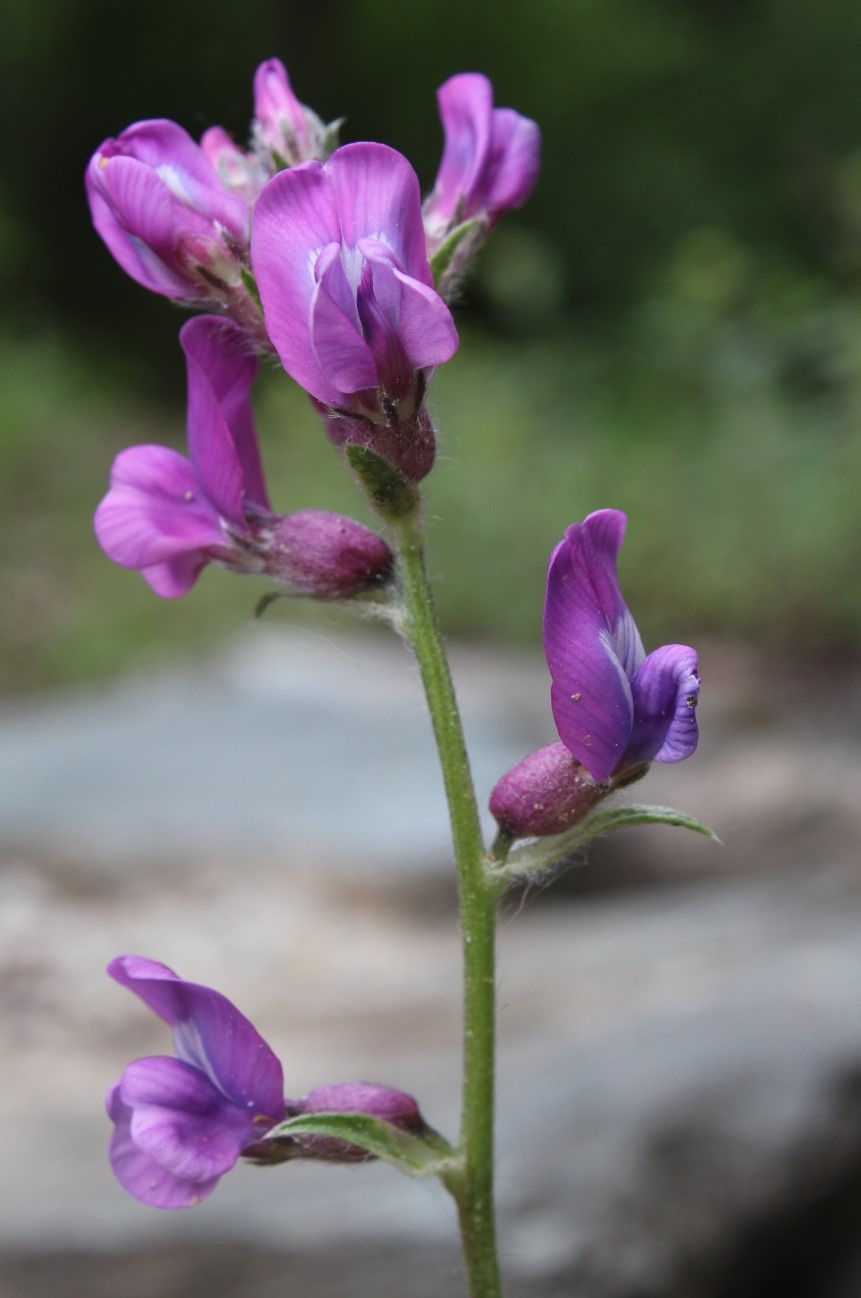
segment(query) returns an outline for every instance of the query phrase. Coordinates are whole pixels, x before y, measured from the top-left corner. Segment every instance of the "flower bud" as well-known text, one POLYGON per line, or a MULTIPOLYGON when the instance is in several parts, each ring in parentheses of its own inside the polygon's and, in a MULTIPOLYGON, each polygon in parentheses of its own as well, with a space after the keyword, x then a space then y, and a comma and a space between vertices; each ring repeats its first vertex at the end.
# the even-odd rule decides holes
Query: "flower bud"
POLYGON ((366 589, 384 584, 392 571, 393 559, 390 548, 380 536, 352 519, 329 512, 308 509, 276 518, 268 535, 261 542, 265 573, 295 590, 320 599, 346 598, 366 589))
MULTIPOLYGON (((419 1134, 428 1129, 413 1096, 379 1084, 357 1082, 327 1085, 314 1089, 293 1105, 287 1102, 292 1116, 316 1113, 356 1113, 380 1119, 398 1128, 419 1134)), ((372 1156, 360 1147, 333 1137, 314 1135, 303 1135, 296 1138, 301 1144, 303 1157, 341 1163, 366 1161, 372 1156)))
POLYGON ((254 140, 260 152, 273 157, 279 166, 291 166, 313 159, 320 159, 326 156, 327 128, 314 112, 299 102, 292 89, 286 69, 280 60, 272 58, 259 65, 254 78, 255 114, 253 128, 254 140))
POLYGON ((237 194, 252 206, 271 174, 263 165, 254 153, 248 153, 238 147, 230 135, 221 127, 215 126, 208 129, 201 138, 200 147, 211 163, 225 188, 237 194))
POLYGON ((491 793, 489 808, 503 831, 512 838, 539 837, 560 833, 581 820, 609 791, 608 786, 596 783, 585 769, 562 743, 558 742, 533 752, 500 779, 491 793))
POLYGON ((87 191, 94 225, 114 257, 126 272, 146 288, 169 297, 189 301, 222 301, 226 284, 238 282, 241 266, 247 259, 250 213, 248 202, 223 184, 207 154, 178 124, 164 120, 137 122, 115 139, 105 140, 92 158, 86 174, 87 191))

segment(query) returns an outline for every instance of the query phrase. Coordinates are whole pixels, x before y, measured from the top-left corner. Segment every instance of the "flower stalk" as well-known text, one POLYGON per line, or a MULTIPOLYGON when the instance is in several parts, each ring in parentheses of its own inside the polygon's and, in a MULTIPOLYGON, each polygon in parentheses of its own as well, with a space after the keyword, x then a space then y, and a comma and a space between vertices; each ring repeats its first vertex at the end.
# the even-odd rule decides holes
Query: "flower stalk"
POLYGON ((426 571, 420 522, 417 513, 395 525, 400 577, 406 610, 403 630, 415 653, 426 694, 448 802, 457 869, 463 958, 464 996, 462 1114, 456 1161, 442 1179, 457 1202, 467 1276, 472 1298, 500 1298, 502 1293, 496 1248, 494 1190, 495 1034, 495 941, 496 901, 505 883, 486 877, 484 866, 485 853, 477 805, 461 719, 426 571))

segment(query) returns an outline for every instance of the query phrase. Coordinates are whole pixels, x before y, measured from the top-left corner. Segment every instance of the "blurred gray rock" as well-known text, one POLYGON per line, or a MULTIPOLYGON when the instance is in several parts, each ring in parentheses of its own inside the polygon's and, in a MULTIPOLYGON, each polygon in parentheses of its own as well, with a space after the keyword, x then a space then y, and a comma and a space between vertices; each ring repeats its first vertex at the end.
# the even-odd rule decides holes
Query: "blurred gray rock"
MULTIPOLYGON (((0 1166, 0 1293, 9 1298, 226 1298, 337 1294, 342 1298, 452 1298, 463 1293, 451 1203, 435 1185, 409 1184, 385 1166, 238 1168, 197 1211, 161 1215, 123 1197, 105 1166, 101 1096, 130 1058, 167 1049, 163 1027, 101 972, 113 954, 140 950, 224 991, 250 1015, 282 1057, 291 1094, 328 1081, 368 1077, 415 1091, 430 1122, 453 1135, 458 1114, 459 950, 437 777, 409 658, 375 640, 297 650, 297 639, 266 632, 203 671, 3 709, 0 758, 4 774, 0 828, 6 848, 0 879, 0 1049, 8 1076, 0 1096, 6 1155, 0 1166)), ((728 845, 724 850, 669 829, 616 835, 570 881, 593 875, 589 891, 511 892, 501 921, 499 1177, 502 1248, 510 1298, 855 1298, 859 1268, 855 1211, 861 1185, 861 875, 857 680, 791 710, 792 673, 772 685, 781 706, 763 715, 760 664, 716 657, 703 711, 704 750, 690 763, 654 772, 636 791, 710 819, 728 845), (617 886, 599 892, 598 863, 617 886)), ((507 763, 547 736, 546 677, 535 660, 491 659, 472 650, 455 658, 485 790, 507 763)))

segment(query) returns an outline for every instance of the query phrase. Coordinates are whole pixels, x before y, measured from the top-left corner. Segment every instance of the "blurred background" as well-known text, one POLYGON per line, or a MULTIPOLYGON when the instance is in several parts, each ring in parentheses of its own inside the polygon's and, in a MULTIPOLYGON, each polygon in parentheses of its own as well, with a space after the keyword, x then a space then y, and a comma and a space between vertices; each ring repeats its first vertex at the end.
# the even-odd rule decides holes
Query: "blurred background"
MULTIPOLYGON (((387 0, 152 4, 131 17, 108 0, 34 5, 12 0, 0 59, 0 93, 7 133, 0 187, 0 272, 5 280, 2 332, 2 568, 6 622, 0 681, 7 691, 97 675, 209 635, 247 607, 247 590, 208 572, 194 598, 170 610, 155 607, 146 588, 104 562, 91 537, 88 517, 103 492, 112 455, 134 440, 183 441, 184 370, 176 340, 181 314, 122 275, 90 226, 80 177, 94 147, 140 117, 170 116, 196 134, 219 122, 244 141, 251 113, 251 74, 262 57, 281 55, 299 96, 327 119, 346 116, 343 139, 383 139, 408 154, 429 191, 442 147, 433 91, 453 71, 478 68, 493 77, 497 100, 539 120, 544 136, 543 176, 528 206, 499 225, 460 304, 463 347, 434 385, 434 408, 442 433, 441 464, 428 485, 432 509, 442 518, 431 543, 447 578, 439 593, 447 625, 456 633, 535 643, 545 559, 564 525, 593 508, 612 503, 631 513, 632 536, 624 557, 625 583, 647 637, 687 638, 702 630, 749 637, 794 654, 845 659, 861 638, 858 584, 859 377, 861 373, 861 94, 857 75, 861 12, 850 0, 540 0, 526 14, 521 4, 404 6, 387 0)), ((303 398, 274 371, 260 387, 258 410, 276 505, 360 508, 303 398)))
MULTIPOLYGON (((246 140, 254 67, 274 54, 286 63, 297 95, 327 120, 345 116, 342 140, 381 139, 408 154, 428 192, 443 145, 433 92, 454 71, 487 72, 497 99, 541 124, 544 168, 532 199, 496 227, 458 306, 461 349, 432 384, 440 457, 427 486, 431 563, 464 694, 483 795, 506 764, 552 736, 539 643, 546 557, 568 523, 608 504, 629 512, 622 583, 648 646, 678 640, 703 648, 703 750, 691 764, 655 775, 649 796, 711 819, 728 845, 717 866, 712 845, 630 834, 599 846, 552 894, 513 898, 504 928, 502 1203, 514 1298, 705 1298, 857 1298, 861 1293, 861 1040, 858 1036, 861 644, 861 7, 849 0, 566 0, 411 6, 391 0, 155 0, 132 9, 107 0, 10 0, 0 44, 0 103, 7 132, 0 187, 0 572, 5 628, 0 645, 0 975, 5 1056, 17 1070, 1 1101, 11 1144, 1 1185, 0 1290, 17 1298, 186 1298, 293 1293, 443 1298, 462 1292, 449 1208, 424 1188, 413 1201, 384 1169, 300 1169, 301 1199, 251 1171, 198 1215, 160 1216, 123 1201, 104 1168, 98 1097, 126 1059, 167 1043, 100 973, 117 950, 139 949, 224 988, 294 1060, 295 1092, 354 1074, 421 1090, 430 1118, 450 1131, 457 1114, 457 961, 446 830, 426 728, 408 662, 380 636, 361 641, 334 612, 282 601, 249 632, 256 587, 210 569, 188 598, 168 604, 101 555, 90 528, 115 453, 134 442, 184 443, 184 367, 176 338, 183 314, 125 277, 91 228, 81 177, 91 152, 136 119, 168 116, 197 136, 215 123, 246 140), (32 1117, 53 1104, 61 1054, 63 1092, 50 1169, 33 1149, 32 1117)), ((275 508, 323 507, 369 517, 302 393, 271 368, 254 397, 275 508)))

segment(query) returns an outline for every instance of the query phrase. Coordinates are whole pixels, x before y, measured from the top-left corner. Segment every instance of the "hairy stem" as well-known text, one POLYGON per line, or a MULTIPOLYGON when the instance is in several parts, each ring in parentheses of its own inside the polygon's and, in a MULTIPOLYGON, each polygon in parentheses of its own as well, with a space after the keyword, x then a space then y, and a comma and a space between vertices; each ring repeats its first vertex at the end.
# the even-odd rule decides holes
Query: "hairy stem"
POLYGON ((495 1035, 495 921, 499 885, 485 878, 484 847, 463 730, 446 654, 437 623, 418 522, 414 516, 397 526, 400 573, 406 608, 405 633, 416 654, 427 698, 449 807, 458 877, 464 974, 464 1037, 462 1114, 457 1163, 444 1179, 457 1204, 471 1298, 502 1298, 496 1247, 493 1186, 495 1035))

